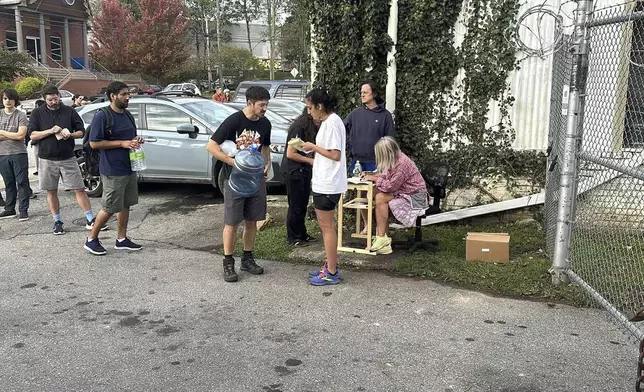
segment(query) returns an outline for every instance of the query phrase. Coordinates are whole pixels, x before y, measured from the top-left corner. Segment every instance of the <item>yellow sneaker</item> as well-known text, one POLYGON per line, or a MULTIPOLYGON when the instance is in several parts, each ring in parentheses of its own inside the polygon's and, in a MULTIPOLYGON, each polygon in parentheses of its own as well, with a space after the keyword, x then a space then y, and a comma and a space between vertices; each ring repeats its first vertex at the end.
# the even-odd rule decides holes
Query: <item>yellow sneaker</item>
POLYGON ((376 252, 381 249, 387 246, 390 246, 392 240, 386 235, 382 237, 376 236, 376 239, 374 240, 370 249, 371 252, 376 252))
POLYGON ((391 245, 388 245, 384 247, 377 251, 376 252, 377 255, 387 255, 393 253, 393 251, 391 245))

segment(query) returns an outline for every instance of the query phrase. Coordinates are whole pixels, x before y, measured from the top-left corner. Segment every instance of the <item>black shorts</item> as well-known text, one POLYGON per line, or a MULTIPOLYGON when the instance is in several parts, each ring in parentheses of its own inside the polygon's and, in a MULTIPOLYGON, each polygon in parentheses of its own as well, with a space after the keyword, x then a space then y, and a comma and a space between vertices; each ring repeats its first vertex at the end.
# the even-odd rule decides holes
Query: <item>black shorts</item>
POLYGON ((323 194, 313 193, 313 202, 315 209, 323 211, 331 211, 335 210, 337 206, 340 199, 341 194, 323 194))
POLYGON ((224 180, 224 188, 223 192, 224 198, 224 224, 230 226, 237 226, 243 221, 261 221, 266 219, 267 201, 267 197, 265 180, 263 178, 259 187, 259 191, 253 196, 246 198, 240 197, 235 195, 230 188, 228 180, 224 180))

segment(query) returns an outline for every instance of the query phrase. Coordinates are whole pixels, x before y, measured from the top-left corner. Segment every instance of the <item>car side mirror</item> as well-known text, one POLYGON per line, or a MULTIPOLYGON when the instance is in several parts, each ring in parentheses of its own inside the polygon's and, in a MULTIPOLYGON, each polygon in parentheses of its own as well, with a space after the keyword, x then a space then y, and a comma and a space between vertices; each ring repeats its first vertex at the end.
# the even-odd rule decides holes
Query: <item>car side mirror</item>
POLYGON ((180 134, 188 134, 191 139, 196 139, 199 132, 199 131, 198 127, 191 124, 181 124, 177 126, 177 132, 180 134))

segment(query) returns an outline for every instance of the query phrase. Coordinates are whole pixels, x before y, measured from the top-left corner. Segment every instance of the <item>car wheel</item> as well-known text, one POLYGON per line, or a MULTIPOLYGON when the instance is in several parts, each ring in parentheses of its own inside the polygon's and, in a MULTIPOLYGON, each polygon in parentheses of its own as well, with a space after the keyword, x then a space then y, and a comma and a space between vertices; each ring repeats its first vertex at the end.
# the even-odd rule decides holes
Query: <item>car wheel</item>
POLYGON ((86 193, 91 197, 101 197, 103 190, 103 186, 102 181, 100 176, 95 176, 90 173, 87 167, 84 157, 80 157, 76 160, 80 169, 83 180, 85 187, 86 193))
POLYGON ((217 175, 217 186, 219 191, 223 196, 224 183, 225 179, 224 178, 224 173, 223 175, 224 170, 219 170, 218 174, 217 175))

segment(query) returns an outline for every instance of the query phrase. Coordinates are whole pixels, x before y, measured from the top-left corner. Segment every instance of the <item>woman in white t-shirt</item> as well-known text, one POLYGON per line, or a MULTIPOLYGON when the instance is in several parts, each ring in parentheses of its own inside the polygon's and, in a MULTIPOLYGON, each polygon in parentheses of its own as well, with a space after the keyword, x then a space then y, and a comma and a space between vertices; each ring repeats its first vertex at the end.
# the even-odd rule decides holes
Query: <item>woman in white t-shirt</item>
POLYGON ((336 98, 326 90, 317 88, 310 91, 307 95, 307 104, 311 116, 315 119, 319 119, 321 124, 314 143, 306 142, 302 146, 305 151, 315 153, 312 172, 312 189, 314 206, 323 237, 327 260, 322 269, 311 273, 310 283, 317 286, 336 284, 340 283, 340 276, 337 267, 337 235, 334 220, 335 211, 341 194, 347 190, 346 147, 346 131, 343 121, 335 112, 338 103, 336 98))

